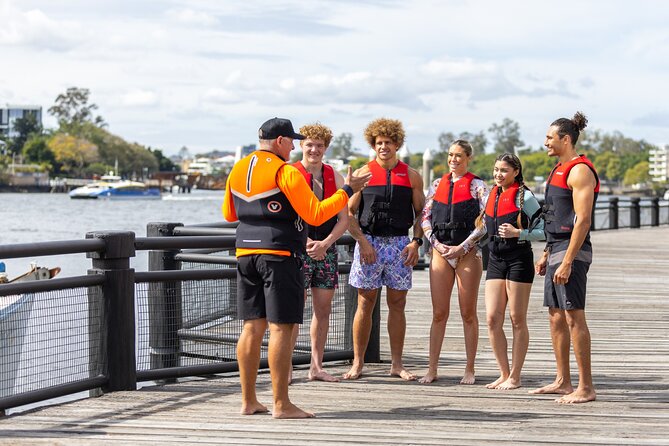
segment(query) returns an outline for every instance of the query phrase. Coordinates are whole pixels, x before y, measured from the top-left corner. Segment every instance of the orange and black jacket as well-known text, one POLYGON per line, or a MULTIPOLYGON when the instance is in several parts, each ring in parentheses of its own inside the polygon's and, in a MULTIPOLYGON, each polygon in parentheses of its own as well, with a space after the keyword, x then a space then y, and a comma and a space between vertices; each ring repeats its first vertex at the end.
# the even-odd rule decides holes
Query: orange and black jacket
MULTIPOLYGON (((326 164, 322 164, 323 192, 323 199, 330 198, 337 190, 335 174, 332 166, 326 164)), ((309 225, 308 232, 308 237, 312 240, 324 240, 332 231, 338 220, 337 215, 319 226, 309 225)), ((313 192, 313 175, 306 170, 302 162, 298 161, 292 165, 302 174, 312 190, 313 192)))
POLYGON ((362 191, 358 215, 359 223, 363 233, 375 236, 407 236, 409 228, 413 226, 415 218, 412 187, 407 164, 399 161, 393 169, 386 170, 374 160, 367 164, 372 176, 368 184, 362 191))
POLYGON ((489 195, 485 210, 486 218, 485 220, 487 233, 490 241, 488 245, 491 252, 497 255, 507 255, 511 253, 529 251, 531 248, 531 243, 526 240, 519 240, 519 238, 503 238, 498 236, 500 226, 506 223, 511 224, 514 228, 525 229, 529 228, 529 218, 517 207, 517 197, 518 193, 524 193, 524 189, 520 189, 518 182, 514 182, 505 192, 499 186, 494 186, 489 195), (519 213, 521 216, 521 228, 518 227, 518 219, 519 213))
MULTIPOLYGON (((593 210, 597 199, 600 187, 600 182, 596 170, 591 161, 582 155, 577 158, 563 164, 558 163, 550 174, 546 184, 544 212, 545 225, 544 229, 549 244, 556 242, 570 239, 574 227, 575 219, 575 213, 573 201, 573 192, 567 184, 568 176, 572 168, 578 164, 586 164, 591 170, 595 176, 596 182, 593 204, 593 210)), ((590 244, 590 235, 588 231, 584 244, 590 244)))
POLYGON ((471 181, 479 178, 469 172, 456 181, 452 182, 452 176, 449 172, 443 176, 434 195, 431 220, 433 233, 439 242, 449 245, 458 245, 465 241, 475 227, 475 223, 480 211, 478 199, 471 195, 471 181))
POLYGON ((334 216, 346 205, 352 191, 348 186, 336 191, 330 198, 321 201, 315 196, 299 171, 272 152, 260 150, 252 153, 235 164, 227 180, 224 200, 222 208, 224 218, 228 221, 240 221, 236 233, 236 255, 271 254, 287 256, 304 251, 307 235, 306 224, 318 226, 334 216))

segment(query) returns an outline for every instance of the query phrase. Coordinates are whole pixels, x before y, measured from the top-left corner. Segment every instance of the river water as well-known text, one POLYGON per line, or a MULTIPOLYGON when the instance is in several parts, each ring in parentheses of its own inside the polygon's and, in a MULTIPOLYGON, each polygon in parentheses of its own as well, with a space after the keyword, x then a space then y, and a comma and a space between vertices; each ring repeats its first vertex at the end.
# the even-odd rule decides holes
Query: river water
MULTIPOLYGON (((219 222, 223 220, 221 209, 224 192, 196 190, 189 194, 165 194, 161 200, 74 200, 64 193, 0 193, 0 245, 65 240, 82 240, 89 231, 112 230, 134 231, 137 237, 146 237, 146 227, 148 222, 178 222, 186 225, 219 222)), ((62 256, 19 259, 4 259, 10 279, 27 271, 35 260, 40 266, 62 268, 60 277, 85 275, 92 262, 83 253, 62 256)), ((147 271, 147 252, 138 252, 136 258, 132 260, 132 266, 138 271, 147 271)))

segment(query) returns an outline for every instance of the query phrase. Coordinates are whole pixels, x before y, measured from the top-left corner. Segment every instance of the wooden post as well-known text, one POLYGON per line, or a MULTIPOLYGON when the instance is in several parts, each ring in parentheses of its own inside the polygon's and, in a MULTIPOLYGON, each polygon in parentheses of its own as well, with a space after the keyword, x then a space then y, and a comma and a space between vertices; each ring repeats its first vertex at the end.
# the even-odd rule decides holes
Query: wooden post
POLYGON ((135 256, 135 236, 134 232, 116 231, 87 232, 86 238, 100 238, 106 243, 105 251, 87 253, 87 257, 92 259, 92 268, 88 274, 104 274, 106 279, 102 292, 103 320, 101 334, 101 352, 107 352, 104 358, 106 363, 102 368, 107 370, 108 383, 101 389, 105 392, 124 390, 136 390, 135 311, 135 286, 134 282, 135 272, 130 266, 130 258, 135 256))

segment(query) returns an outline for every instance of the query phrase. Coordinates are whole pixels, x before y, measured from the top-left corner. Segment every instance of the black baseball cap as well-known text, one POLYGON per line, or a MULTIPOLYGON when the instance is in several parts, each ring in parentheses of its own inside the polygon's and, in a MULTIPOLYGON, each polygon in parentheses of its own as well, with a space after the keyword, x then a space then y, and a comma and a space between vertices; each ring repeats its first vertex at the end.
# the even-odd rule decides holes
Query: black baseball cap
POLYGON ((278 138, 280 136, 301 140, 305 139, 306 137, 294 131, 293 125, 289 119, 275 117, 264 122, 261 126, 258 132, 259 139, 264 140, 270 140, 278 138))

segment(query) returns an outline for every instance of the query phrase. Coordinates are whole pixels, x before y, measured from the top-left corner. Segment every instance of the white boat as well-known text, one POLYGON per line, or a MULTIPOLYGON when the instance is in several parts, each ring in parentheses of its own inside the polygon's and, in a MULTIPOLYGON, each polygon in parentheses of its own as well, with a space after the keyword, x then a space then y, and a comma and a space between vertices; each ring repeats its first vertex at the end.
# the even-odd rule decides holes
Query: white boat
POLYGON ((161 199, 161 194, 159 188, 152 188, 141 182, 128 180, 123 180, 120 176, 114 175, 103 175, 100 180, 72 190, 68 193, 71 199, 96 199, 100 198, 105 199, 121 200, 128 199, 161 199))
MULTIPOLYGON (((13 390, 23 350, 27 327, 31 318, 31 314, 35 300, 35 293, 25 293, 16 295, 0 296, 0 360, 0 397, 10 396, 13 390)), ((54 268, 50 269, 33 264, 28 272, 9 281, 11 283, 39 280, 47 280, 55 276, 60 272, 60 268, 54 268)))

